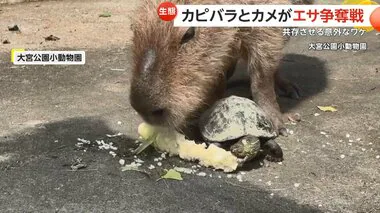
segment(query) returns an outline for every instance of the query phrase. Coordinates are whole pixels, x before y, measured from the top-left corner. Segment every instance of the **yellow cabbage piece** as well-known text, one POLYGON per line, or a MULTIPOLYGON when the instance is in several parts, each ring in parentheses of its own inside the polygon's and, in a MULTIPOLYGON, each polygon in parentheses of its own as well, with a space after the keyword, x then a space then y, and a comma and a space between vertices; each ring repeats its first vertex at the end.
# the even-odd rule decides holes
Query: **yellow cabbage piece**
POLYGON ((177 132, 177 131, 166 128, 154 126, 150 125, 146 123, 141 123, 138 128, 138 132, 142 139, 146 141, 152 145, 157 149, 161 151, 166 152, 171 156, 178 156, 185 160, 193 161, 198 160, 200 165, 208 167, 212 167, 216 169, 220 169, 226 172, 232 172, 238 168, 239 162, 238 158, 229 151, 227 151, 212 144, 206 148, 206 144, 197 144, 193 141, 185 139, 185 136, 177 132))

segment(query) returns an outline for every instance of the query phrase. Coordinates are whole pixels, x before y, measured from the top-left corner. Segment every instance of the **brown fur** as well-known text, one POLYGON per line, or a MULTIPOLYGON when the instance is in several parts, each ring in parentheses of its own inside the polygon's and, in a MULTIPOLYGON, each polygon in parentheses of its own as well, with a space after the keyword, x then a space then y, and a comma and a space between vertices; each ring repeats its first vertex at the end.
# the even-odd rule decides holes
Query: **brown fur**
MULTIPOLYGON (((142 6, 138 8, 132 16, 133 44, 133 54, 134 68, 132 74, 131 92, 130 96, 131 104, 142 117, 146 121, 153 124, 170 126, 180 130, 188 126, 206 108, 222 97, 226 86, 227 74, 241 57, 247 61, 251 82, 252 93, 255 100, 265 111, 279 130, 284 127, 274 88, 275 84, 275 78, 285 42, 281 28, 196 28, 194 38, 181 46, 180 41, 188 28, 174 28, 172 22, 162 22, 157 15, 157 10, 160 0, 143 0, 142 6), (149 48, 156 52, 154 63, 148 71, 142 72, 143 68, 146 63, 146 52, 149 48), (152 115, 157 109, 165 109, 160 113, 152 115)), ((190 4, 291 4, 291 1, 279 0, 190 0, 190 4)), ((184 1, 171 1, 181 5, 184 1)))

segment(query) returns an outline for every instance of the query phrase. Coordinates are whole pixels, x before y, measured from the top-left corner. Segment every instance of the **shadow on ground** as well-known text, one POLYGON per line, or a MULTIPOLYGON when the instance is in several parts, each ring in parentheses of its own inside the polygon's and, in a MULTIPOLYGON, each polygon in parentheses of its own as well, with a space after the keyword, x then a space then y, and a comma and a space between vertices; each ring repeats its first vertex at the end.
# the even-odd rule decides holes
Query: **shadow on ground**
MULTIPOLYGON (((2 159, 0 166, 2 173, 0 177, 0 187, 2 191, 0 198, 4 210, 14 212, 26 211, 87 212, 212 212, 319 212, 306 206, 301 206, 292 201, 279 197, 271 197, 269 193, 255 186, 237 182, 231 179, 204 177, 184 174, 184 181, 157 181, 157 177, 163 168, 170 168, 174 163, 181 164, 174 158, 163 161, 163 166, 150 171, 150 174, 134 171, 121 171, 118 161, 120 155, 127 160, 130 155, 128 149, 135 146, 132 138, 125 136, 108 138, 105 134, 116 134, 104 122, 96 118, 87 117, 70 119, 53 123, 42 124, 15 135, 11 135, 0 139, 0 155, 2 159), (76 147, 78 137, 93 142, 97 140, 103 140, 107 143, 112 142, 119 148, 115 152, 119 155, 114 158, 109 154, 109 150, 99 150, 98 146, 89 145, 76 147), (79 157, 88 167, 73 171, 70 166, 79 157)), ((147 162, 152 160, 147 157, 140 157, 147 162)))
MULTIPOLYGON (((284 56, 280 65, 280 71, 281 75, 299 87, 302 96, 300 100, 296 100, 281 96, 278 100, 282 111, 285 112, 289 112, 301 102, 323 91, 327 85, 327 73, 325 63, 318 58, 297 54, 288 54, 284 56)), ((245 65, 239 64, 236 69, 237 74, 239 77, 235 78, 229 82, 227 95, 236 95, 251 98, 250 85, 248 76, 245 74, 240 74, 246 70, 245 65)))

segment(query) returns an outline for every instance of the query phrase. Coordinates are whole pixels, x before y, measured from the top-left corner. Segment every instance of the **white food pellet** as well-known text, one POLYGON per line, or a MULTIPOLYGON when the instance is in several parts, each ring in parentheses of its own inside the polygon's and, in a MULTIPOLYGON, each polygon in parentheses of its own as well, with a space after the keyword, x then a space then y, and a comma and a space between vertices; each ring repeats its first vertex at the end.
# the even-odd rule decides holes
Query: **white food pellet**
POLYGON ((274 193, 271 193, 270 196, 274 196, 274 193))
POLYGON ((162 158, 160 157, 157 159, 160 161, 162 161, 162 158))
POLYGON ((201 168, 201 165, 197 165, 198 168, 201 168))
POLYGON ((296 183, 295 182, 294 187, 296 187, 296 188, 300 186, 300 183, 296 183))
POLYGON ((355 140, 360 141, 361 141, 361 138, 358 138, 355 140))
POLYGON ((228 173, 227 178, 231 178, 232 176, 233 175, 229 174, 228 173))
POLYGON ((218 177, 219 178, 221 178, 220 174, 218 177))
POLYGON ((205 176, 208 175, 204 172, 200 172, 196 175, 201 176, 205 176))
POLYGON ((349 142, 352 143, 354 141, 351 139, 349 139, 349 142))
POLYGON ((351 144, 353 143, 348 143, 349 146, 353 145, 351 144))
POLYGON ((140 159, 136 158, 138 159, 135 159, 135 162, 140 163, 144 163, 144 161, 140 159))
POLYGON ((155 166, 151 164, 152 165, 149 165, 148 169, 152 170, 153 168, 154 170, 155 166))
POLYGON ((319 116, 320 114, 319 113, 315 113, 314 116, 319 116))
POLYGON ((323 145, 321 146, 324 148, 327 146, 323 145))
POLYGON ((53 141, 56 143, 58 143, 58 140, 53 141))
POLYGON ((165 159, 166 157, 166 153, 162 153, 161 156, 162 159, 165 159))
POLYGON ((378 155, 377 154, 376 159, 380 159, 380 155, 378 155))
POLYGON ((194 169, 198 167, 195 165, 192 166, 193 170, 194 169))
POLYGON ((350 134, 347 133, 346 136, 348 139, 350 136, 350 134))
POLYGON ((294 131, 293 130, 289 130, 289 134, 292 135, 294 134, 294 131))
POLYGON ((160 162, 157 163, 158 166, 162 166, 162 163, 160 162))
POLYGON ((325 135, 328 133, 321 131, 320 134, 325 135))
POLYGON ((278 162, 279 166, 280 165, 284 164, 282 162, 278 162))
POLYGON ((134 154, 134 158, 137 158, 136 154, 135 156, 134 154))
POLYGON ((120 125, 123 123, 120 121, 118 121, 117 124, 120 125))
POLYGON ((260 182, 263 180, 261 179, 257 180, 260 182))
POLYGON ((275 179, 278 179, 280 177, 276 176, 275 175, 275 179))
POLYGON ((343 155, 340 155, 341 160, 342 159, 345 158, 345 155, 341 154, 343 155))
POLYGON ((109 154, 111 154, 114 158, 116 155, 116 153, 112 151, 110 151, 109 154))
POLYGON ((339 142, 343 142, 343 140, 339 140, 339 142))
POLYGON ((361 149, 362 151, 366 151, 366 149, 364 148, 361 149))
POLYGON ((155 163, 156 162, 160 160, 158 158, 154 158, 155 163))
POLYGON ((245 172, 240 172, 240 174, 245 175, 247 173, 245 172))
POLYGON ((124 165, 125 164, 125 160, 124 159, 120 159, 119 162, 119 164, 124 165))
POLYGON ((318 207, 322 207, 322 204, 319 204, 318 207))
POLYGON ((368 144, 368 145, 372 145, 374 143, 371 142, 369 143, 368 144))
POLYGON ((266 183, 268 186, 272 185, 271 181, 269 181, 266 183))
POLYGON ((210 174, 209 177, 212 177, 212 174, 210 174))
POLYGON ((242 181, 242 176, 241 175, 237 175, 236 177, 241 183, 242 181))

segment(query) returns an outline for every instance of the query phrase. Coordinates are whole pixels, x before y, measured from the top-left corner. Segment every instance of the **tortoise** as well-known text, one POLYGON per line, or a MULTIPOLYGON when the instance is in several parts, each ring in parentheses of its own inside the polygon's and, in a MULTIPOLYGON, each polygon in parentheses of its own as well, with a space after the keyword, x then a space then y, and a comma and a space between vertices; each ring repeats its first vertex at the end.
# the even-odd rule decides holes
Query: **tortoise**
POLYGON ((274 130, 274 127, 272 123, 266 116, 264 112, 255 102, 250 99, 232 95, 231 96, 221 99, 204 112, 201 116, 198 123, 201 136, 206 142, 215 144, 221 147, 226 144, 229 149, 237 158, 242 158, 242 163, 249 161, 256 157, 260 152, 264 154, 267 160, 275 162, 283 161, 283 153, 281 148, 274 139, 278 136, 274 130), (233 145, 227 145, 232 143, 233 145))

